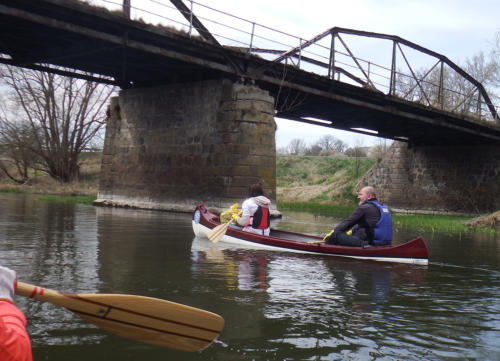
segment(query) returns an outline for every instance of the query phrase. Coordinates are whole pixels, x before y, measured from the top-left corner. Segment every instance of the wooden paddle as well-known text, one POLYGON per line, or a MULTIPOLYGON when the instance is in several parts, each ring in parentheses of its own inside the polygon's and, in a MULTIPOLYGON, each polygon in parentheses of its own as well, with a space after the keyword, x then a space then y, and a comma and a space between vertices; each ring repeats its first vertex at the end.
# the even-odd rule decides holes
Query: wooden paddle
POLYGON ((206 347, 220 334, 224 325, 224 319, 219 315, 200 309, 164 300, 140 296, 119 294, 77 294, 65 293, 23 283, 18 281, 17 285, 16 294, 22 296, 49 302, 66 308, 76 313, 84 319, 109 332, 128 338, 146 343, 178 350, 189 351, 197 351, 206 347))
POLYGON ((309 241, 306 243, 311 244, 322 244, 326 242, 323 240, 319 240, 321 241, 309 241))
POLYGON ((231 220, 225 223, 219 225, 215 227, 206 234, 207 238, 213 243, 217 243, 225 234, 229 226, 233 221, 232 218, 231 220))

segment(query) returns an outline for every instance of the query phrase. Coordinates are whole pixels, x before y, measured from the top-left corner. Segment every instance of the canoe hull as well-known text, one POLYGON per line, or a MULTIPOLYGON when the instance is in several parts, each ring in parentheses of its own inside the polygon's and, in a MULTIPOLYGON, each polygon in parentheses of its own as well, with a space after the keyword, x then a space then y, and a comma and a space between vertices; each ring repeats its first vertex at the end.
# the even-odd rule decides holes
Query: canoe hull
MULTIPOLYGON (((271 230, 271 236, 264 236, 229 228, 226 233, 220 241, 242 246, 246 248, 252 248, 263 249, 273 251, 281 251, 342 257, 389 262, 406 263, 424 265, 428 265, 428 251, 424 241, 419 237, 407 242, 397 245, 373 247, 350 247, 313 243, 321 240, 322 237, 278 230, 271 230)), ((204 238, 211 229, 220 224, 218 216, 210 212, 201 204, 193 211, 192 225, 195 235, 200 238, 204 238)))

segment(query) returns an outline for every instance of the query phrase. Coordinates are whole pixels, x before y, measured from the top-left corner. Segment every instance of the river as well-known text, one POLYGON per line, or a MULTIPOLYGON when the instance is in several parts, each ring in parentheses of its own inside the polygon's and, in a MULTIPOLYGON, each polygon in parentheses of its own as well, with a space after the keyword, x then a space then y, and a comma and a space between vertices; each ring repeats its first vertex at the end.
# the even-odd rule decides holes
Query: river
MULTIPOLYGON (((203 351, 191 353, 151 346, 109 334, 81 319, 68 310, 47 303, 16 297, 16 303, 27 315, 35 361, 166 360, 228 360, 500 360, 500 235, 451 235, 435 233, 421 233, 429 247, 430 261, 429 266, 419 266, 234 248, 221 243, 214 245, 207 240, 194 238, 190 214, 116 208, 102 208, 88 205, 41 201, 30 195, 0 194, 0 264, 17 270, 20 281, 62 291, 81 293, 126 293, 160 298, 212 311, 224 317, 226 325, 218 340, 203 351)), ((285 212, 283 220, 272 222, 278 228, 322 234, 339 220, 303 213, 285 212)), ((412 236, 403 230, 396 235, 400 240, 412 236)))

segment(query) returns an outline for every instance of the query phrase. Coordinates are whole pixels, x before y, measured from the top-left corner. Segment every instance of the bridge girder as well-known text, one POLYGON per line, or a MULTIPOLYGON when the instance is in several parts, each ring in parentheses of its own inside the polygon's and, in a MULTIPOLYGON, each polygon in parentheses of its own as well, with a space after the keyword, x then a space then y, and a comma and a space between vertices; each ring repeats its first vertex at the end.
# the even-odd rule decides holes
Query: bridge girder
MULTIPOLYGON (((120 86, 124 88, 187 82, 218 78, 229 78, 235 81, 242 81, 242 72, 235 72, 234 67, 217 45, 170 29, 160 28, 130 20, 123 16, 76 1, 60 0, 0 0, 0 54, 0 62, 12 65, 62 74, 120 86)), ((262 58, 237 49, 225 48, 230 57, 244 73, 244 81, 252 81, 276 98, 276 116, 328 127, 373 135, 359 128, 378 131, 377 136, 424 145, 500 145, 500 128, 494 124, 481 122, 451 113, 434 109, 406 101, 366 88, 360 87, 330 79, 278 62, 270 62, 262 58), (324 119, 330 123, 316 122, 310 118, 324 119), (259 75, 252 79, 252 74, 259 75)))

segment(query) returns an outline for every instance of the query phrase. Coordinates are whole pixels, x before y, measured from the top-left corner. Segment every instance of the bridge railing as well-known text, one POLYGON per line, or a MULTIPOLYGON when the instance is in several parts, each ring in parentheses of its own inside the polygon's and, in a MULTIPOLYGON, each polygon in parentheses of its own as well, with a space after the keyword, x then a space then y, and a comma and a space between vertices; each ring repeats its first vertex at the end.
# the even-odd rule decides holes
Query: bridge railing
POLYGON ((399 37, 391 35, 334 27, 310 39, 307 39, 248 20, 191 0, 184 0, 190 13, 182 14, 169 0, 86 0, 87 3, 121 11, 125 5, 132 19, 148 22, 152 24, 173 27, 189 36, 198 36, 191 17, 193 13, 204 25, 221 45, 241 50, 273 62, 287 64, 329 78, 381 92, 388 95, 434 108, 457 113, 480 120, 500 122, 500 98, 492 92, 488 93, 481 83, 443 55, 437 53, 399 37))

